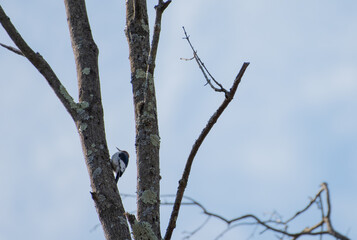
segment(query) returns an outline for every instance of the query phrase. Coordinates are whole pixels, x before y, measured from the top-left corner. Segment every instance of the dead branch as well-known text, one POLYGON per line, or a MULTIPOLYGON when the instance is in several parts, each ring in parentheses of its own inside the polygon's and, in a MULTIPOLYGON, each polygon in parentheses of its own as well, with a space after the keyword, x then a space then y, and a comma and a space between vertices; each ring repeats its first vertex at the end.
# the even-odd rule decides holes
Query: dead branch
MULTIPOLYGON (((233 83, 232 87, 229 91, 225 90, 218 82, 220 89, 213 87, 214 90, 220 92, 225 92, 225 98, 221 105, 216 111, 210 118, 206 126, 202 131, 198 138, 195 142, 188 157, 184 171, 181 179, 179 183, 175 201, 169 222, 164 239, 167 240, 171 239, 173 230, 176 226, 176 223, 184 192, 186 188, 193 161, 201 145, 208 134, 223 112, 232 100, 234 96, 238 86, 245 71, 249 64, 248 62, 245 62, 241 68, 233 83)), ((194 53, 194 56, 199 65, 201 70, 205 68, 205 71, 202 71, 208 83, 210 82, 205 74, 206 72, 211 76, 208 71, 202 63, 202 62, 198 57, 190 41, 188 36, 185 30, 186 39, 190 45, 194 53)), ((215 84, 217 82, 214 80, 215 84)))
POLYGON ((315 203, 316 203, 317 199, 319 198, 321 194, 324 190, 322 187, 317 194, 316 194, 314 198, 310 200, 309 204, 303 209, 295 213, 295 215, 290 218, 286 221, 285 220, 285 224, 286 224, 293 220, 298 216, 306 211, 315 203))
POLYGON ((98 216, 102 226, 106 239, 131 239, 130 230, 124 215, 125 212, 113 174, 112 169, 108 163, 110 157, 105 134, 103 108, 101 97, 98 58, 99 50, 93 38, 85 3, 85 0, 64 0, 68 26, 71 38, 72 48, 76 64, 79 98, 79 103, 85 103, 86 108, 82 112, 81 117, 76 121, 84 155, 90 179, 92 191, 91 194, 94 201, 98 216))
MULTIPOLYGON (((144 103, 148 103, 148 101, 147 96, 151 94, 151 95, 154 93, 149 93, 148 91, 150 90, 149 85, 153 86, 153 84, 149 81, 153 81, 152 78, 154 74, 156 58, 159 41, 160 37, 161 29, 161 23, 162 17, 164 10, 168 7, 171 2, 171 0, 169 0, 165 2, 162 0, 158 0, 158 4, 155 6, 156 14, 154 29, 152 40, 150 48, 150 52, 148 58, 148 63, 146 75, 144 97, 144 103)), ((155 89, 151 87, 151 91, 155 91, 155 89)), ((146 107, 151 104, 146 104, 146 105, 143 106, 146 107)))
POLYGON ((0 43, 1 46, 9 50, 10 51, 11 51, 19 55, 24 56, 22 52, 18 49, 4 44, 0 43))
POLYGON ((56 75, 50 66, 47 62, 38 52, 36 53, 32 50, 22 37, 10 20, 10 19, 6 14, 0 4, 0 21, 3 27, 9 36, 18 48, 18 49, 2 45, 4 47, 17 54, 22 55, 28 59, 35 67, 45 78, 57 96, 70 114, 73 119, 76 119, 78 116, 77 111, 83 107, 79 104, 75 103, 73 99, 69 94, 56 75))
POLYGON ((162 0, 158 0, 158 4, 155 6, 156 14, 155 22, 154 27, 154 31, 150 49, 148 64, 148 72, 152 74, 155 66, 155 63, 157 52, 160 37, 161 29, 161 23, 162 17, 164 10, 168 7, 171 2, 171 0, 169 0, 165 2, 162 0))
POLYGON ((187 235, 182 239, 189 239, 198 232, 207 224, 210 219, 210 216, 208 216, 204 222, 194 230, 190 232, 188 231, 183 232, 187 235))
MULTIPOLYGON (((327 183, 322 183, 321 188, 311 201, 301 210, 296 213, 286 221, 282 221, 280 216, 276 221, 271 218, 267 220, 263 220, 252 214, 245 215, 232 219, 228 219, 218 214, 208 210, 199 202, 190 197, 185 196, 183 197, 186 201, 181 203, 181 205, 189 205, 199 207, 206 216, 217 219, 226 223, 228 227, 215 238, 217 239, 221 238, 226 233, 232 229, 244 225, 255 225, 265 227, 261 234, 269 230, 280 234, 284 237, 285 236, 290 237, 295 240, 303 236, 320 236, 329 235, 341 240, 349 240, 349 238, 339 233, 332 227, 330 215, 331 215, 331 205, 327 183), (310 207, 318 202, 323 192, 326 194, 326 205, 327 215, 323 211, 321 219, 317 223, 298 232, 293 233, 288 231, 289 224, 295 219, 303 213, 307 212, 310 207), (324 225, 327 229, 325 232, 323 229, 324 225), (321 227, 320 232, 315 230, 321 227)), ((200 230, 201 230, 208 220, 205 220, 203 224, 197 229, 191 232, 186 238, 186 239, 192 236, 200 230)), ((163 201, 161 205, 175 205, 171 202, 163 201)), ((175 195, 162 195, 162 197, 175 197, 175 195)), ((322 200, 319 204, 323 205, 322 200)))
POLYGON ((187 61, 190 60, 195 59, 199 67, 207 82, 206 85, 208 84, 211 88, 217 92, 223 92, 226 94, 228 94, 228 92, 212 75, 203 62, 199 57, 189 38, 189 36, 186 31, 184 27, 182 27, 185 35, 184 39, 186 39, 190 46, 193 52, 193 56, 194 55, 192 58, 188 59, 180 58, 187 61), (215 84, 219 87, 216 87, 212 84, 211 79, 215 84))
MULTIPOLYGON (((203 223, 198 226, 197 228, 190 232, 185 232, 186 236, 183 239, 189 239, 203 228, 211 218, 216 219, 227 224, 227 228, 217 235, 215 239, 219 239, 225 235, 226 233, 235 228, 240 226, 247 225, 263 226, 265 228, 259 233, 262 234, 268 231, 272 231, 280 234, 280 238, 289 237, 294 240, 304 236, 320 236, 329 235, 341 240, 349 240, 349 238, 336 231, 332 228, 330 216, 331 214, 331 205, 327 183, 323 183, 317 193, 303 209, 298 211, 291 217, 285 221, 281 220, 283 219, 278 213, 274 211, 267 220, 262 220, 256 216, 251 214, 244 215, 236 218, 229 219, 216 213, 210 211, 201 203, 191 197, 183 196, 184 201, 180 202, 182 206, 195 206, 201 209, 203 214, 207 216, 203 223), (313 205, 318 203, 318 209, 323 210, 324 208, 324 202, 322 202, 322 195, 325 191, 326 197, 326 208, 327 214, 323 211, 322 212, 321 220, 310 227, 301 230, 300 232, 292 233, 288 231, 289 224, 299 216, 308 211, 313 205), (314 231, 320 227, 321 227, 321 231, 314 231), (325 232, 323 229, 324 226, 328 228, 325 232)), ((177 196, 173 194, 161 195, 162 200, 160 205, 174 205, 175 203, 167 200, 167 198, 174 198, 177 196)), ((135 195, 125 194, 121 194, 122 197, 135 197, 135 195)))
POLYGON ((153 230, 158 239, 161 239, 160 222, 160 176, 159 159, 160 139, 158 125, 154 77, 155 63, 158 47, 161 29, 161 21, 164 10, 169 6, 171 0, 166 1, 158 0, 158 4, 155 6, 156 16, 152 40, 150 46, 149 22, 147 12, 147 5, 146 0, 128 0, 126 3, 126 35, 129 47, 129 56, 131 71, 131 79, 135 112, 136 134, 136 149, 138 174, 137 191, 137 204, 138 208, 137 217, 139 222, 148 222, 153 228, 153 230), (154 197, 152 201, 145 201, 144 194, 149 194, 154 197))

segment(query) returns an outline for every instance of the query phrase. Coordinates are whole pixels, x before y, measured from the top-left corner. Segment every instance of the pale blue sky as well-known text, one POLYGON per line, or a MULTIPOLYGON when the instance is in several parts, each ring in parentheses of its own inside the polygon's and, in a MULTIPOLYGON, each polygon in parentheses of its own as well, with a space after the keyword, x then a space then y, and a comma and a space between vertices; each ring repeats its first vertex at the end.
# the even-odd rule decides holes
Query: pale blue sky
MULTIPOLYGON (((333 207, 333 224, 337 230, 353 239, 357 239, 357 190, 357 123, 357 3, 353 1, 332 1, 302 0, 298 1, 264 0, 242 1, 174 0, 164 14, 155 78, 156 82, 161 140, 161 156, 162 194, 174 194, 187 157, 193 143, 211 115, 224 98, 204 85, 204 79, 195 63, 179 60, 193 56, 184 39, 181 26, 185 26, 201 58, 212 74, 228 89, 245 60, 251 63, 238 89, 236 97, 203 144, 194 163, 186 194, 199 201, 209 209, 229 218, 251 213, 262 216, 275 210, 287 218, 303 207, 319 189, 319 184, 325 181, 329 183, 333 207)), ((0 121, 1 142, 0 179, 1 196, 0 213, 0 239, 12 240, 23 239, 105 239, 101 230, 89 231, 99 222, 90 195, 89 180, 75 127, 71 119, 44 79, 27 60, 0 48, 0 106, 3 116, 0 121)), ((127 44, 124 34, 125 18, 125 1, 91 1, 87 5, 94 38, 100 50, 100 73, 108 143, 112 154, 116 146, 128 150, 131 156, 129 167, 118 184, 121 192, 134 194, 136 189, 135 150, 134 146, 135 132, 127 44)), ((50 64, 70 93, 76 98, 77 90, 76 75, 63 2, 39 0, 29 1, 10 0, 0 3, 20 32, 34 50, 40 52, 50 64)), ((173 239, 182 239, 184 230, 193 230, 205 219, 198 208, 183 207, 173 239)), ((226 228, 222 223, 211 220, 208 226, 191 239, 212 239, 226 228)), ((243 226, 232 231, 222 239, 247 239, 254 229, 243 226)), ((162 220, 164 232, 171 207, 162 207, 162 220)), ((128 211, 135 210, 135 200, 125 198, 124 203, 128 211)), ((13 45, 1 27, 0 42, 13 45)), ((315 217, 309 216, 298 223, 304 228, 315 217)), ((274 239, 273 235, 265 234, 260 237, 257 230, 256 239, 274 239)), ((155 1, 149 0, 149 6, 152 10, 155 1)), ((151 9, 150 22, 155 18, 151 9)))

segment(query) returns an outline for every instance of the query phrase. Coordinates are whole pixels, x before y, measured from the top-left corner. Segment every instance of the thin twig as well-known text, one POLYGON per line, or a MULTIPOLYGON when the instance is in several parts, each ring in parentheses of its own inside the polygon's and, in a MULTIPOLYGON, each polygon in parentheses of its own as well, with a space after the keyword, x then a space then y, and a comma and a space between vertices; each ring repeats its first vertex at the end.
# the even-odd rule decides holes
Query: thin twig
MULTIPOLYGON (((223 92, 228 95, 228 91, 217 81, 215 79, 210 72, 206 67, 202 60, 199 57, 197 53, 190 40, 190 36, 187 33, 184 27, 182 27, 185 35, 184 39, 186 39, 190 46, 193 52, 193 57, 196 61, 200 69, 206 80, 208 85, 210 85, 211 88, 217 92, 223 92), (211 79, 215 84, 219 87, 216 87, 212 84, 211 79)), ((185 60, 191 60, 189 59, 182 59, 185 60)))
MULTIPOLYGON (((227 225, 227 228, 220 233, 215 237, 215 240, 217 240, 224 236, 225 234, 234 228, 241 226, 257 225, 256 228, 259 226, 255 223, 257 222, 242 222, 240 223, 233 224, 231 225, 227 225)), ((252 238, 254 235, 255 230, 254 230, 251 235, 248 239, 252 238)))
POLYGON ((290 218, 286 221, 284 223, 286 224, 293 220, 294 219, 298 216, 306 211, 313 205, 324 190, 322 187, 317 194, 316 194, 314 198, 310 200, 309 204, 303 209, 295 213, 295 215, 290 218))
POLYGON ((183 239, 189 239, 202 229, 209 221, 211 217, 209 215, 202 224, 194 230, 190 232, 183 232, 187 234, 183 239))
POLYGON ((24 56, 22 52, 18 49, 4 44, 0 43, 1 46, 19 55, 24 56))

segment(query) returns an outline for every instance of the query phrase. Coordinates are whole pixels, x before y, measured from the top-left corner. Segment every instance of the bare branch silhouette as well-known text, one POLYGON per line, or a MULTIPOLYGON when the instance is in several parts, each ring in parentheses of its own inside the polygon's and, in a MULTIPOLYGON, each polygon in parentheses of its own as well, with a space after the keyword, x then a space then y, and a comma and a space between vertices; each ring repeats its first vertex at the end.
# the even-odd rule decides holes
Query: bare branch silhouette
MULTIPOLYGON (((336 231, 332 226, 330 217, 331 213, 331 205, 327 183, 322 183, 319 191, 302 210, 298 211, 291 217, 287 220, 283 221, 281 216, 278 216, 278 218, 274 219, 277 214, 275 211, 268 220, 263 220, 252 214, 249 214, 230 219, 226 218, 223 216, 208 210, 201 203, 190 197, 186 196, 182 197, 187 201, 182 202, 181 205, 189 205, 198 207, 202 210, 203 214, 207 215, 208 217, 201 226, 186 236, 185 239, 188 239, 195 234, 205 226, 210 218, 214 218, 227 224, 227 228, 220 233, 215 239, 218 239, 234 228, 244 225, 255 225, 264 227, 264 230, 259 233, 261 234, 267 231, 271 231, 275 232, 283 237, 290 237, 294 240, 306 235, 315 236, 320 236, 329 235, 341 240, 349 240, 349 238, 336 231), (299 216, 308 211, 314 204, 318 204, 318 208, 322 213, 321 220, 310 227, 307 227, 298 232, 288 232, 289 224, 299 216), (321 196, 325 191, 326 199, 325 206, 327 213, 325 214, 323 210, 324 208, 324 203, 321 196), (321 228, 320 232, 315 230, 321 228), (328 230, 323 230, 325 226, 328 230)), ((173 205, 174 203, 163 200, 162 205, 173 205)), ((175 197, 175 195, 162 195, 162 197, 175 197)))
POLYGON ((216 91, 225 93, 225 98, 221 105, 211 117, 192 147, 191 151, 188 157, 184 171, 181 179, 179 183, 175 201, 166 232, 164 239, 167 240, 171 239, 173 231, 176 226, 176 223, 185 189, 186 189, 187 184, 191 169, 192 164, 198 150, 208 134, 223 112, 232 100, 236 92, 238 86, 245 71, 249 64, 248 61, 244 63, 234 81, 232 86, 228 92, 223 86, 215 80, 212 80, 221 88, 216 88, 211 84, 207 74, 213 79, 214 79, 202 62, 199 58, 193 46, 190 41, 188 35, 183 27, 185 37, 194 53, 194 56, 202 72, 210 86, 216 91))
POLYGON ((217 92, 223 92, 226 94, 228 94, 228 92, 212 75, 206 67, 202 60, 199 57, 189 38, 189 36, 186 31, 184 27, 183 26, 183 30, 185 35, 184 39, 186 39, 192 50, 194 55, 192 58, 188 59, 181 58, 182 60, 186 60, 186 61, 190 60, 195 59, 199 67, 207 82, 206 84, 208 84, 211 88, 217 92), (219 87, 216 87, 212 84, 211 79, 215 84, 219 87))
POLYGON ((190 41, 184 28, 185 37, 194 53, 194 57, 199 65, 202 72, 206 79, 208 84, 216 91, 225 93, 225 98, 220 107, 216 111, 210 118, 206 126, 202 131, 198 138, 195 142, 190 153, 188 158, 186 164, 181 180, 180 179, 176 197, 175 204, 174 204, 169 223, 164 239, 167 240, 171 239, 172 233, 175 227, 179 211, 184 193, 187 184, 191 169, 192 164, 195 157, 202 143, 218 119, 229 104, 232 100, 234 96, 238 86, 249 63, 245 62, 238 73, 230 90, 228 91, 219 83, 214 79, 202 62, 199 58, 193 46, 190 41), (217 88, 212 85, 209 78, 207 77, 207 73, 213 80, 220 88, 217 88))
POLYGON ((182 177, 179 183, 175 202, 167 229, 166 234, 164 239, 167 240, 171 239, 172 233, 175 227, 184 192, 187 185, 188 180, 190 173, 192 164, 195 157, 202 143, 218 119, 229 104, 232 100, 234 96, 238 86, 245 71, 249 64, 250 63, 245 62, 242 67, 240 71, 236 77, 230 91, 225 94, 225 98, 221 105, 211 117, 208 122, 206 126, 202 131, 198 138, 195 142, 190 153, 188 158, 186 164, 182 177))

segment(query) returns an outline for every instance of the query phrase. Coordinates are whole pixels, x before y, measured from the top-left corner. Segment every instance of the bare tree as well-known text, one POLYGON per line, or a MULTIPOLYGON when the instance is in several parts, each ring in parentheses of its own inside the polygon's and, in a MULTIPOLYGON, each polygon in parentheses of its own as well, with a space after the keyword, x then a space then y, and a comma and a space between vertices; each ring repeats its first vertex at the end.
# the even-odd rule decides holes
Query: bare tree
MULTIPOLYGON (((125 212, 109 161, 110 157, 106 140, 101 97, 98 63, 98 49, 93 39, 84 0, 64 0, 73 51, 76 65, 79 95, 79 101, 75 102, 45 59, 31 48, 21 36, 0 5, 0 21, 3 27, 13 41, 17 48, 1 44, 4 48, 26 57, 44 77, 72 118, 77 128, 81 141, 83 153, 90 178, 92 191, 91 196, 94 201, 99 218, 105 234, 106 239, 131 239, 128 221, 131 226, 134 239, 162 239, 160 225, 160 177, 159 160, 160 138, 158 128, 158 122, 154 76, 156 57, 160 36, 162 15, 172 0, 158 0, 156 7, 156 15, 152 39, 150 43, 148 12, 146 0, 126 0, 126 35, 129 47, 129 54, 131 73, 131 79, 135 112, 136 133, 137 185, 137 216, 125 212)), ((225 94, 222 103, 209 119, 207 124, 193 145, 187 160, 185 169, 179 184, 172 212, 164 238, 168 240, 172 238, 193 161, 203 141, 228 105, 233 100, 239 84, 249 63, 244 63, 233 82, 229 90, 224 88, 211 74, 198 56, 185 30, 185 38, 191 46, 195 59, 208 84, 213 90, 225 94)), ((196 201, 191 202, 204 210, 205 214, 217 217, 229 224, 238 220, 228 220, 206 211, 204 207, 196 201)), ((333 230, 332 225, 327 233, 341 239, 348 239, 333 230)), ((273 228, 268 226, 265 222, 255 218, 257 222, 270 230, 277 231, 273 228)), ((314 235, 326 234, 325 231, 314 235)), ((296 235, 285 234, 292 237, 296 235)), ((327 226, 331 221, 326 221, 327 226)))

